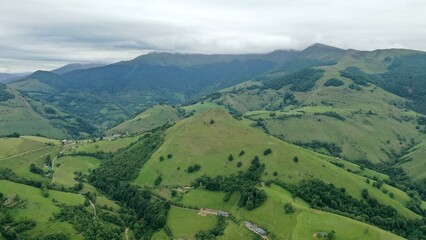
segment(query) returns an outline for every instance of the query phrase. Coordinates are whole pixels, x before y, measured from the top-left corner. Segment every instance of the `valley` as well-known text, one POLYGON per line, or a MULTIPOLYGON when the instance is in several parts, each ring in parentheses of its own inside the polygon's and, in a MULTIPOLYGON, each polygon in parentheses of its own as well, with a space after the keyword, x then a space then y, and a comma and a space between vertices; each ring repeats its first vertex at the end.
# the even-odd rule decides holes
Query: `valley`
POLYGON ((392 49, 369 51, 344 50, 316 43, 301 51, 279 50, 266 54, 219 55, 151 53, 130 60, 107 65, 67 66, 56 71, 37 71, 20 80, 0 85, 0 239, 300 239, 375 240, 386 239, 424 239, 426 208, 425 154, 426 150, 426 117, 423 105, 425 52, 392 49), (401 83, 406 77, 415 90, 407 90, 401 83))

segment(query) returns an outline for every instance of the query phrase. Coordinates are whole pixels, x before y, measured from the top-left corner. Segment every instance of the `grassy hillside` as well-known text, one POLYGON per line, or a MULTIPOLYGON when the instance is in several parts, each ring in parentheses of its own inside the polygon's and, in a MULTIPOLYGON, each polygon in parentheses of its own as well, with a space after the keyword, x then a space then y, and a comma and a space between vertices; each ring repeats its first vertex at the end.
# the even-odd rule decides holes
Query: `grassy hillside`
POLYGON ((49 172, 45 165, 45 161, 47 157, 54 158, 60 151, 60 146, 54 145, 58 141, 37 137, 23 136, 19 138, 0 138, 0 143, 2 147, 0 150, 0 168, 8 168, 10 169, 19 176, 23 178, 48 183, 50 183, 50 179, 43 175, 36 174, 30 171, 30 165, 33 164, 37 167, 47 172, 49 172))
POLYGON ((289 183, 297 183, 304 179, 317 178, 344 188, 356 198, 361 198, 361 189, 366 188, 377 199, 382 203, 393 206, 404 216, 411 218, 418 216, 403 206, 410 198, 404 193, 396 189, 401 198, 391 199, 388 195, 366 183, 364 177, 349 172, 332 164, 328 161, 321 158, 311 152, 264 134, 259 131, 246 126, 234 119, 222 109, 214 109, 184 120, 178 123, 168 130, 166 134, 165 142, 146 164, 142 169, 139 176, 134 182, 139 185, 153 186, 158 175, 162 177, 161 186, 186 186, 191 184, 196 178, 206 174, 210 176, 229 175, 247 169, 252 159, 257 155, 266 166, 264 180, 277 179, 289 183), (200 164, 200 170, 189 174, 187 169, 195 164, 200 164), (272 149, 272 153, 267 156, 263 156, 263 152, 268 148, 272 149), (297 163, 292 160, 296 156, 300 159, 297 163), (228 160, 230 154, 233 154, 233 161, 228 160), (246 153, 242 156, 238 156, 242 150, 246 153), (236 166, 241 162, 241 167, 236 166))
POLYGON ((25 207, 15 207, 9 210, 10 213, 15 220, 24 220, 22 219, 34 220, 36 224, 35 228, 25 232, 27 234, 31 236, 37 236, 42 237, 51 234, 60 232, 68 234, 73 239, 85 239, 73 227, 71 224, 55 220, 53 221, 49 219, 54 215, 52 214, 58 213, 60 209, 57 205, 57 203, 61 203, 69 205, 79 205, 84 203, 84 197, 78 194, 67 193, 55 191, 49 191, 49 197, 47 198, 43 197, 41 190, 33 187, 4 180, 0 180, 1 188, 0 192, 1 192, 7 196, 15 196, 17 193, 24 202, 25 207))
MULTIPOLYGON (((219 193, 196 189, 185 193, 179 202, 189 206, 193 206, 214 209, 220 209, 228 211, 234 216, 236 221, 229 220, 222 236, 218 239, 234 239, 243 237, 245 239, 252 239, 255 235, 243 226, 244 221, 249 221, 254 222, 269 231, 268 237, 272 239, 287 239, 291 240, 306 239, 312 238, 313 234, 318 231, 325 232, 336 231, 336 239, 340 240, 351 239, 369 240, 386 239, 404 239, 390 233, 364 223, 334 214, 312 209, 302 200, 297 198, 295 200, 287 190, 275 185, 268 187, 261 187, 265 191, 268 197, 267 201, 260 207, 254 210, 248 211, 242 208, 237 208, 238 196, 233 195, 229 201, 224 202, 223 198, 224 196, 219 193), (284 210, 284 203, 291 203, 295 209, 294 213, 286 213, 284 210)), ((192 229, 192 238, 198 229, 202 228, 210 216, 204 217, 197 215, 191 210, 179 210, 180 214, 176 217, 175 208, 172 208, 168 218, 167 224, 175 225, 175 221, 185 222, 189 220, 194 221, 190 225, 192 229)))
MULTIPOLYGON (((383 162, 398 157, 402 150, 410 146, 421 134, 417 128, 417 117, 415 112, 408 110, 404 107, 406 100, 373 85, 367 86, 358 86, 355 90, 351 80, 340 75, 339 71, 346 66, 339 61, 337 65, 321 67, 324 72, 323 76, 317 80, 311 89, 302 91, 291 91, 293 85, 298 84, 296 80, 290 86, 274 89, 257 85, 245 86, 237 86, 221 93, 219 98, 212 98, 205 102, 210 102, 222 105, 231 112, 236 112, 243 114, 247 123, 258 127, 267 132, 291 142, 310 143, 314 141, 319 141, 334 144, 342 149, 337 154, 354 161, 359 160, 368 160, 374 163, 383 162), (330 79, 337 79, 342 83, 338 86, 328 86, 324 84, 330 79)), ((337 155, 323 149, 315 149, 328 154, 337 155)), ((270 81, 279 77, 272 75, 270 81)), ((299 79, 301 74, 294 76, 299 79)), ((345 59, 351 64, 356 64, 345 59)), ((302 79, 298 81, 306 81, 302 79)))
POLYGON ((10 92, 13 96, 13 98, 4 101, 0 101, 0 114, 1 118, 0 123, 0 135, 6 135, 15 132, 22 134, 39 134, 51 137, 60 138, 65 138, 68 134, 64 131, 54 127, 50 122, 39 114, 34 110, 29 102, 21 95, 17 91, 7 88, 6 91, 10 92))
POLYGON ((0 95, 0 112, 1 116, 0 125, 0 135, 6 135, 16 132, 22 134, 40 135, 58 139, 67 138, 71 136, 76 137, 84 136, 90 133, 94 133, 95 128, 83 120, 63 111, 59 108, 55 107, 48 103, 42 103, 28 96, 10 88, 6 88, 1 91, 9 93, 11 98, 1 100, 1 92, 0 95))
POLYGON ((67 153, 65 154, 81 152, 88 153, 107 152, 105 153, 113 152, 111 153, 116 152, 119 148, 124 148, 137 141, 143 135, 138 135, 134 136, 122 137, 112 140, 105 139, 99 140, 92 141, 94 140, 79 141, 79 143, 72 148, 68 150, 64 153, 67 153))
POLYGON ((402 167, 407 174, 412 177, 419 180, 424 179, 426 178, 426 171, 423 170, 426 168, 426 163, 425 159, 426 153, 426 137, 423 137, 419 139, 419 143, 409 150, 407 154, 401 157, 402 162, 397 165, 402 167))
POLYGON ((135 117, 124 122, 105 132, 108 134, 127 133, 133 134, 145 132, 165 124, 172 124, 184 117, 184 112, 180 111, 179 112, 179 108, 168 106, 170 105, 155 105, 135 117))
POLYGON ((76 156, 67 156, 59 158, 56 162, 55 173, 55 184, 67 187, 70 187, 78 183, 75 179, 75 172, 80 172, 84 174, 89 174, 89 170, 94 169, 100 165, 100 160, 92 157, 76 156))

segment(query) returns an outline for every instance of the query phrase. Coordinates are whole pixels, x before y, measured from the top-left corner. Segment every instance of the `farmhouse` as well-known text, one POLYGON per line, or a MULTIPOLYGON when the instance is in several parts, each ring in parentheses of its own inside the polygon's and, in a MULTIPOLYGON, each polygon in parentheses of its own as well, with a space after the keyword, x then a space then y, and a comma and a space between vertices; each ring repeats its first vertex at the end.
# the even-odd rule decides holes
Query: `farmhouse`
POLYGON ((266 230, 263 229, 259 227, 253 223, 247 221, 246 223, 245 221, 245 227, 254 232, 260 235, 264 235, 263 236, 267 234, 266 230))
POLYGON ((316 238, 322 239, 326 239, 328 237, 328 233, 326 232, 316 232, 315 234, 316 238))

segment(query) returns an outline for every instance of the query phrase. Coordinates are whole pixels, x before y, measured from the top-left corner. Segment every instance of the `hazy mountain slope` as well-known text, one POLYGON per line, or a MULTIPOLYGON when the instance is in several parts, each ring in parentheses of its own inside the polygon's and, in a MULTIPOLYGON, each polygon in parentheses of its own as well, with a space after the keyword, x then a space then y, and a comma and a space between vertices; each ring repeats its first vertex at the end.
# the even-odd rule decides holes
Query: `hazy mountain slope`
MULTIPOLYGON (((421 135, 422 127, 418 128, 417 119, 420 115, 406 109, 412 105, 409 100, 399 97, 373 85, 370 81, 376 83, 375 76, 384 74, 391 65, 390 60, 384 60, 397 56, 410 56, 418 52, 403 50, 383 50, 371 52, 360 52, 349 50, 337 60, 336 65, 316 67, 324 72, 318 79, 309 79, 310 72, 302 69, 295 71, 294 77, 291 73, 277 71, 259 77, 261 83, 251 82, 247 85, 242 85, 227 89, 218 97, 210 98, 210 101, 223 105, 231 111, 245 116, 255 124, 274 135, 292 142, 310 143, 315 140, 335 144, 343 149, 337 153, 352 160, 369 160, 375 162, 386 161, 397 157, 407 148, 411 147, 421 135), (355 82, 341 72, 351 66, 354 66, 372 74, 366 74, 365 83, 355 78, 355 82), (337 79, 338 86, 326 85, 329 79, 337 79)), ((326 149, 317 149, 330 154, 326 149)))
POLYGON ((39 134, 45 136, 56 138, 66 138, 72 136, 77 137, 81 135, 90 134, 94 133, 95 128, 81 119, 64 112, 61 110, 48 104, 41 103, 17 91, 2 85, 0 92, 0 97, 6 94, 10 97, 1 101, 0 102, 0 111, 1 115, 0 128, 0 135, 6 135, 16 132, 20 134, 30 134, 34 135, 39 134))
POLYGON ((107 131, 106 130, 106 134, 127 133, 133 134, 148 131, 166 124, 172 124, 185 117, 185 110, 181 109, 167 105, 155 105, 134 117, 122 123, 107 131))
POLYGON ((50 71, 56 74, 62 74, 76 70, 86 69, 90 68, 94 68, 103 66, 104 64, 91 63, 87 64, 75 63, 71 63, 73 64, 68 64, 59 68, 50 71))

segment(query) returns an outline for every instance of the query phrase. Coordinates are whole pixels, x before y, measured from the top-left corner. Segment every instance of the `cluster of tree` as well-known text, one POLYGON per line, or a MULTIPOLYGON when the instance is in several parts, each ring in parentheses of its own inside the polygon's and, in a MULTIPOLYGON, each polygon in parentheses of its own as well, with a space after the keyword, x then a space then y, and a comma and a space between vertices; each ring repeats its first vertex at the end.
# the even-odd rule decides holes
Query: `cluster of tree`
POLYGON ((10 99, 13 99, 15 96, 7 91, 6 89, 6 85, 2 83, 0 83, 0 102, 2 102, 6 101, 10 99))
POLYGON ((298 102, 295 97, 294 94, 286 92, 283 97, 283 104, 286 105, 297 105, 298 103, 298 102))
POLYGON ((42 169, 38 167, 33 163, 30 165, 30 171, 35 174, 43 175, 44 173, 43 169, 42 169))
POLYGON ((426 125, 426 117, 422 116, 420 116, 419 118, 418 116, 417 123, 420 125, 426 125))
POLYGON ((4 137, 11 138, 19 138, 20 136, 20 134, 16 132, 13 132, 13 133, 5 135, 4 136, 4 137))
POLYGON ((369 82, 371 82, 374 77, 370 75, 365 73, 358 68, 352 66, 340 71, 341 76, 351 79, 354 83, 354 84, 362 86, 367 86, 369 82))
MULTIPOLYGON (((406 207, 408 207, 415 212, 421 215, 426 216, 426 212, 421 208, 422 201, 426 201, 426 179, 415 181, 408 176, 401 167, 396 166, 397 159, 401 156, 405 155, 407 151, 402 151, 402 153, 395 156, 391 156, 394 161, 389 161, 377 164, 374 164, 367 160, 358 160, 357 163, 364 167, 383 173, 389 176, 389 180, 387 179, 383 180, 383 182, 407 192, 413 201, 406 207)), ((374 183, 377 187, 380 182, 378 178, 373 177, 373 181, 374 180, 379 183, 374 183)))
POLYGON ((187 172, 190 173, 192 173, 200 170, 201 168, 202 167, 198 164, 193 164, 195 165, 192 165, 187 168, 187 172))
POLYGON ((266 87, 278 90, 285 86, 290 85, 290 90, 294 91, 305 92, 309 91, 315 84, 315 82, 323 76, 324 70, 317 69, 311 68, 305 68, 298 70, 280 77, 274 78, 263 82, 266 87))
POLYGON ((328 79, 324 84, 324 86, 330 87, 328 86, 335 86, 335 87, 344 85, 344 82, 342 80, 335 78, 330 78, 332 79, 328 79))
POLYGON ((317 112, 313 114, 316 115, 321 115, 331 117, 337 119, 341 121, 345 121, 346 120, 345 117, 342 116, 335 112, 329 111, 325 111, 327 112, 317 112))
POLYGON ((295 197, 300 197, 309 203, 311 207, 328 211, 334 212, 362 221, 375 225, 381 228, 411 239, 421 239, 420 236, 426 236, 426 224, 424 219, 414 220, 406 219, 399 215, 395 209, 389 206, 381 204, 375 199, 370 197, 367 190, 362 191, 363 200, 359 200, 346 193, 344 188, 337 188, 332 184, 327 184, 320 180, 303 180, 300 185, 294 188, 293 195, 295 197))
POLYGON ((331 156, 340 156, 342 149, 341 147, 334 143, 330 143, 317 140, 313 140, 312 142, 305 142, 305 143, 298 141, 294 142, 294 144, 311 149, 316 150, 323 148, 327 150, 331 156))
POLYGON ((88 179, 94 186, 102 191, 108 196, 113 199, 120 202, 128 208, 132 210, 134 215, 133 231, 135 232, 137 238, 148 238, 156 231, 164 226, 166 222, 166 218, 170 205, 167 203, 152 197, 151 193, 147 190, 142 190, 130 183, 138 176, 140 170, 143 165, 163 142, 163 138, 164 128, 159 128, 147 134, 136 143, 128 148, 121 151, 111 157, 104 159, 100 167, 92 171, 88 179))
POLYGON ((91 240, 102 239, 115 239, 117 240, 122 239, 122 235, 123 229, 119 227, 114 227, 110 224, 106 224, 104 221, 98 220, 93 219, 93 213, 89 212, 84 206, 70 206, 62 205, 60 212, 54 215, 54 219, 61 221, 66 221, 72 224, 76 230, 84 235, 85 239, 91 240))
MULTIPOLYGON (((36 226, 36 222, 32 220, 23 220, 17 221, 13 219, 7 209, 6 209, 2 207, 0 209, 0 215, 4 215, 0 220, 0 229, 1 237, 2 235, 5 239, 10 240, 30 238, 30 237, 24 232, 34 228, 36 226)), ((3 200, 1 196, 0 200, 3 200)))
POLYGON ((285 203, 284 208, 285 213, 287 214, 291 214, 295 212, 295 210, 294 206, 290 203, 285 203))
POLYGON ((209 230, 206 231, 202 230, 195 235, 196 239, 199 240, 207 240, 216 239, 216 237, 223 235, 225 229, 227 225, 227 224, 224 217, 222 216, 218 216, 218 220, 216 225, 213 229, 209 230))
POLYGON ((256 156, 252 161, 250 166, 246 172, 240 172, 226 177, 222 176, 218 176, 213 178, 205 175, 199 178, 197 178, 193 184, 194 187, 204 186, 206 190, 215 191, 221 191, 226 192, 228 197, 235 191, 239 191, 241 194, 238 205, 240 207, 245 207, 249 210, 253 209, 261 205, 265 201, 267 197, 265 192, 254 187, 255 186, 260 183, 261 176, 264 170, 265 166, 264 164, 261 164, 259 158, 256 156))

